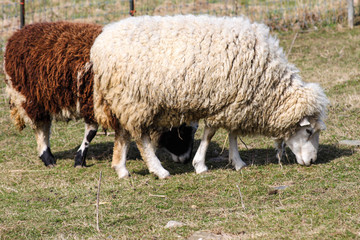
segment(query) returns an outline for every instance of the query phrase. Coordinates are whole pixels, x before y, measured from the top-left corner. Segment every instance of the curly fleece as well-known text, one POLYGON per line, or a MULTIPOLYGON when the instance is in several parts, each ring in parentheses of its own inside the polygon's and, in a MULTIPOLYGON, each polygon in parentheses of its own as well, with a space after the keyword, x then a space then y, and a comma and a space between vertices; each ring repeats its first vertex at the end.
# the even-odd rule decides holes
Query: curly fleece
POLYGON ((4 66, 7 77, 5 81, 7 86, 7 92, 10 98, 11 114, 16 126, 20 129, 25 128, 25 122, 33 126, 43 121, 48 121, 52 118, 70 119, 83 117, 87 123, 95 123, 93 108, 93 74, 89 63, 90 49, 95 39, 102 30, 102 26, 93 24, 62 22, 55 23, 38 23, 29 25, 13 34, 9 39, 6 48, 4 66))
POLYGON ((96 120, 104 126, 110 125, 109 120, 115 115, 121 126, 131 133, 135 138, 139 138, 146 132, 159 127, 177 126, 184 122, 189 122, 204 119, 206 125, 213 127, 221 127, 239 134, 260 134, 278 139, 286 139, 295 131, 302 118, 309 117, 317 120, 324 118, 328 101, 320 86, 314 83, 306 83, 302 81, 297 68, 288 62, 277 39, 269 34, 269 28, 262 24, 252 23, 245 18, 198 16, 153 17, 147 16, 130 18, 105 26, 102 33, 96 39, 89 55, 94 67, 94 107, 96 120))

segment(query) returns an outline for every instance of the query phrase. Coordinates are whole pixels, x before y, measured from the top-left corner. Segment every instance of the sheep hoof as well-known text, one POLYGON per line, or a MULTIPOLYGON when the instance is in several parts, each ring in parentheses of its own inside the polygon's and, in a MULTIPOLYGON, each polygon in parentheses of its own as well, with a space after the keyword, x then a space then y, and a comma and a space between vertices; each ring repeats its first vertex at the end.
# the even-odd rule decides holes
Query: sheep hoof
POLYGON ((77 151, 75 158, 74 168, 75 167, 86 167, 86 157, 88 148, 84 148, 86 149, 83 151, 81 150, 77 151))
POLYGON ((115 166, 113 166, 113 167, 118 175, 118 176, 120 179, 127 178, 130 176, 130 175, 127 169, 125 167, 125 169, 115 166))
POLYGON ((204 165, 205 166, 200 166, 195 168, 196 173, 199 174, 206 172, 207 172, 208 168, 204 165))
POLYGON ((56 164, 56 162, 54 157, 52 153, 51 152, 50 148, 49 147, 41 154, 40 159, 42 160, 46 167, 52 168, 54 164, 55 166, 56 164))
POLYGON ((123 179, 131 177, 130 176, 130 174, 129 173, 125 173, 119 174, 118 172, 118 175, 119 179, 123 179))
POLYGON ((239 171, 243 168, 247 166, 247 164, 245 163, 241 164, 238 164, 234 166, 236 171, 239 171))
POLYGON ((130 174, 125 174, 119 175, 118 173, 119 179, 125 179, 130 177, 130 174))
POLYGON ((166 170, 164 168, 164 170, 157 173, 154 172, 156 176, 158 176, 159 179, 163 179, 170 178, 170 173, 166 170))
POLYGON ((168 176, 160 178, 160 177, 157 178, 161 179, 170 179, 171 177, 171 175, 168 175, 168 176))

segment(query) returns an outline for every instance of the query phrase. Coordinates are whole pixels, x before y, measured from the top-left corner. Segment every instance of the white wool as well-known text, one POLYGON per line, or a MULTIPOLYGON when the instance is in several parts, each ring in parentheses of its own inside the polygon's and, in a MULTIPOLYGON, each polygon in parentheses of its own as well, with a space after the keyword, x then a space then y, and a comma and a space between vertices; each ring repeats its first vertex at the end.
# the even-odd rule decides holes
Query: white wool
POLYGON ((146 129, 152 128, 176 126, 184 122, 197 121, 204 118, 206 124, 213 127, 222 127, 240 134, 262 134, 277 138, 284 138, 294 131, 297 123, 305 116, 320 118, 324 116, 327 100, 321 88, 314 85, 307 85, 302 81, 297 68, 288 62, 277 39, 269 35, 269 28, 262 24, 254 23, 243 17, 186 16, 156 17, 145 16, 126 19, 106 26, 96 40, 91 50, 91 60, 94 65, 94 99, 96 120, 106 126, 113 113, 119 120, 120 124, 138 140, 146 129))

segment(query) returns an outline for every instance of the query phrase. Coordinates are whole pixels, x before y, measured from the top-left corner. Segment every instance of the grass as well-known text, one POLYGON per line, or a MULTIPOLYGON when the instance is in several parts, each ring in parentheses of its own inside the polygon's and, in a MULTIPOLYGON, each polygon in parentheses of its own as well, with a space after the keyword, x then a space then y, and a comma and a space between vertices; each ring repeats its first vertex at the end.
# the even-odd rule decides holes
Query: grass
MULTIPOLYGON (((331 101, 327 122, 327 129, 321 136, 318 162, 308 168, 296 164, 295 158, 289 150, 287 158, 283 159, 283 169, 277 163, 271 139, 260 137, 242 137, 248 149, 239 142, 240 155, 249 166, 237 173, 227 163, 228 148, 225 131, 221 130, 215 135, 207 155, 207 165, 210 169, 206 174, 196 175, 192 166, 173 163, 164 151, 157 151, 163 165, 172 175, 171 179, 159 180, 149 173, 134 143, 130 148, 127 166, 131 174, 130 179, 118 179, 115 172, 110 168, 113 142, 113 136, 97 135, 90 147, 88 159, 89 168, 83 169, 73 169, 73 158, 83 136, 83 122, 54 123, 52 131, 52 148, 57 161, 57 168, 46 169, 36 154, 36 144, 32 130, 28 128, 19 133, 11 123, 4 88, 4 74, 0 74, 0 239, 186 239, 199 230, 206 230, 216 234, 225 234, 233 239, 360 239, 360 155, 359 148, 338 145, 338 141, 344 139, 360 139, 360 64, 358 60, 360 56, 360 27, 353 30, 328 28, 298 34, 288 59, 299 67, 305 81, 320 82, 331 101), (100 233, 96 229, 96 205, 97 188, 100 170, 102 174, 99 211, 100 233), (165 225, 170 219, 185 223, 183 227, 164 229, 165 225), (240 192, 243 198, 243 209, 240 192)), ((277 34, 284 49, 288 51, 296 32, 278 32, 277 34)), ((198 145, 202 130, 202 123, 196 135, 195 150, 198 145)))

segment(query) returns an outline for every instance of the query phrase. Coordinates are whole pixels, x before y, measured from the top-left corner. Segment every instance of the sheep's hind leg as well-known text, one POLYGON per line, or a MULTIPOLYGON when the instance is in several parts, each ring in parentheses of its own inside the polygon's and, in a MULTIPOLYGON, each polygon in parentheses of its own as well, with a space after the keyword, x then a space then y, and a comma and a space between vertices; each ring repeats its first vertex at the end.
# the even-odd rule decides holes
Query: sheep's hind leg
POLYGON ((242 161, 242 160, 239 154, 237 144, 237 135, 231 132, 229 134, 229 160, 235 168, 236 170, 237 171, 246 166, 246 163, 242 161))
POLYGON ((125 178, 129 176, 129 172, 126 168, 126 159, 127 153, 129 148, 130 138, 129 134, 124 131, 119 130, 115 130, 115 138, 114 147, 113 151, 112 168, 114 168, 117 173, 119 178, 125 178))
POLYGON ((206 152, 211 141, 211 139, 214 135, 217 129, 216 128, 206 127, 205 125, 205 127, 201 142, 195 155, 192 163, 195 169, 196 173, 202 173, 207 171, 208 169, 205 164, 205 160, 206 152))
POLYGON ((161 180, 170 176, 169 172, 163 168, 160 161, 155 154, 155 148, 152 144, 148 135, 143 135, 140 139, 136 141, 137 145, 144 160, 145 161, 150 172, 156 174, 161 180))
POLYGON ((85 129, 84 138, 81 145, 76 154, 75 158, 75 162, 74 167, 86 167, 86 157, 89 145, 92 140, 96 135, 98 127, 98 124, 92 123, 93 124, 87 123, 85 123, 85 129))
POLYGON ((50 145, 50 135, 51 121, 43 121, 45 122, 37 123, 36 125, 34 131, 35 129, 35 135, 37 143, 37 147, 38 153, 40 158, 47 167, 54 167, 56 164, 55 158, 51 152, 50 145))

